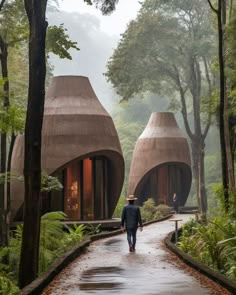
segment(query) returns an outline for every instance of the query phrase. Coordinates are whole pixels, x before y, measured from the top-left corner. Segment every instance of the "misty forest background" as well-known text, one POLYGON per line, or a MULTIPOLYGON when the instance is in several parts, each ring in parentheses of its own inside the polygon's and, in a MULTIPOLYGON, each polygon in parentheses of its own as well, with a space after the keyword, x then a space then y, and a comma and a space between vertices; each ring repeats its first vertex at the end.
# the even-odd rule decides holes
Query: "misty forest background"
MULTIPOLYGON (((48 14, 49 23, 57 25, 63 23, 67 30, 70 39, 77 42, 81 51, 69 50, 73 61, 62 59, 50 53, 50 61, 53 75, 83 75, 89 77, 96 94, 101 102, 111 115, 113 119, 118 132, 126 165, 125 166, 125 180, 121 198, 127 194, 127 187, 129 171, 133 150, 136 142, 146 125, 152 112, 170 111, 174 113, 178 124, 185 136, 189 140, 185 130, 182 117, 179 109, 176 109, 176 105, 173 105, 173 96, 168 93, 164 96, 157 95, 150 92, 136 95, 128 101, 121 101, 121 97, 117 95, 110 83, 108 83, 104 74, 107 70, 107 63, 117 45, 120 36, 111 36, 102 31, 99 25, 99 21, 95 16, 87 14, 71 13, 63 11, 55 11, 48 14)), ((215 120, 212 125, 206 139, 205 160, 206 190, 207 188, 208 204, 209 208, 213 208, 218 204, 211 186, 220 182, 221 174, 219 131, 215 120)), ((196 189, 193 182, 191 191, 186 205, 197 205, 196 189)), ((192 110, 190 109, 189 113, 190 119, 192 110)))

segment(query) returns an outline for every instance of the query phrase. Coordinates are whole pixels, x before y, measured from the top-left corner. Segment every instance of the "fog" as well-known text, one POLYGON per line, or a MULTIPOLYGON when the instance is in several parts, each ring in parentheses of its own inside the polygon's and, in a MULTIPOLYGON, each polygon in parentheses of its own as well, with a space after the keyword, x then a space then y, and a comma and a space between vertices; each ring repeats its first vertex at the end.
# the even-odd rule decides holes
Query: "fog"
POLYGON ((111 109, 113 98, 111 87, 107 82, 103 74, 105 71, 106 64, 108 59, 112 54, 112 50, 116 45, 118 38, 112 37, 101 31, 99 20, 94 16, 87 14, 70 13, 60 11, 62 12, 54 12, 49 14, 48 17, 50 25, 54 24, 58 25, 62 23, 67 28, 67 32, 72 41, 76 41, 81 51, 73 50, 70 51, 72 58, 72 60, 61 59, 52 53, 50 56, 50 63, 54 66, 53 76, 62 75, 80 75, 88 77, 97 95, 100 100, 108 110, 111 109))

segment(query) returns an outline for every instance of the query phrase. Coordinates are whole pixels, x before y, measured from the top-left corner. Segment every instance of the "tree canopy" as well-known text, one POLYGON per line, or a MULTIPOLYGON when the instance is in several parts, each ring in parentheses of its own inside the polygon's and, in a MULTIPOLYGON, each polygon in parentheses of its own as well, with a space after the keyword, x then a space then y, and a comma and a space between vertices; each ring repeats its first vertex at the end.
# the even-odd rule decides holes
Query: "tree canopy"
POLYGON ((216 81, 213 70, 214 54, 214 32, 209 17, 209 7, 206 1, 183 0, 179 1, 145 0, 143 4, 137 18, 130 23, 108 63, 106 76, 123 100, 128 100, 136 94, 147 91, 160 94, 164 94, 172 99, 172 105, 179 106, 181 110, 186 131, 191 141, 193 165, 193 174, 197 180, 196 186, 203 189, 198 194, 200 203, 205 204, 201 206, 204 212, 207 207, 206 203, 204 179, 204 155, 205 139, 212 120, 211 112, 202 107, 211 104, 214 86, 216 81), (202 181, 200 186, 198 181, 202 181))

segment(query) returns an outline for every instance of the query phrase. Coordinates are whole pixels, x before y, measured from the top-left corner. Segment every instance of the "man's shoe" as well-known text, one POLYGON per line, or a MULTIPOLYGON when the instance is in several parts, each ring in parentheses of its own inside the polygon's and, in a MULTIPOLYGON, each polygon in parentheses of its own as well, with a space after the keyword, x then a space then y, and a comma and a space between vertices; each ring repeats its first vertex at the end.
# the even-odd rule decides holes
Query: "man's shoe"
POLYGON ((130 253, 131 252, 135 251, 133 250, 133 246, 130 246, 129 249, 130 253))

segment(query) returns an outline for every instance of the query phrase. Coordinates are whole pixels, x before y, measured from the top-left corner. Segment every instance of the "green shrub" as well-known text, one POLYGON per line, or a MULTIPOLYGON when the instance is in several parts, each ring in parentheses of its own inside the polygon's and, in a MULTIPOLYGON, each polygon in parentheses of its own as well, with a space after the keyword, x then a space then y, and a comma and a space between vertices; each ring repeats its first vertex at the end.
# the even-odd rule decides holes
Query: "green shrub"
MULTIPOLYGON (((70 248, 82 240, 84 236, 84 225, 75 226, 67 231, 69 232, 65 232, 63 223, 61 221, 65 220, 66 216, 64 212, 51 212, 45 214, 41 217, 40 238, 39 269, 39 273, 45 272, 48 268, 55 260, 57 258, 64 254, 70 248)), ((12 237, 10 238, 9 247, 1 248, 0 251, 0 272, 3 272, 7 274, 7 279, 12 280, 16 280, 18 276, 18 272, 20 257, 22 237, 23 225, 18 225, 16 229, 12 234, 12 237), (4 263, 8 259, 8 264, 4 263)), ((10 286, 5 279, 1 282, 5 287, 10 286)))
POLYGON ((170 207, 164 204, 161 204, 156 207, 157 211, 159 211, 163 217, 164 216, 165 216, 171 213, 171 211, 170 207))
POLYGON ((10 279, 9 279, 5 273, 1 273, 0 271, 0 294, 3 295, 14 295, 19 293, 19 289, 14 282, 10 279))
POLYGON ((62 254, 69 248, 73 247, 74 246, 83 240, 84 236, 85 228, 86 228, 84 224, 78 225, 75 224, 71 226, 67 226, 68 232, 64 233, 63 240, 62 238, 60 252, 62 252, 62 254))
POLYGON ((169 214, 170 212, 170 207, 167 206, 163 204, 156 206, 154 200, 151 198, 148 199, 148 200, 144 202, 142 208, 141 206, 141 211, 142 217, 145 221, 149 221, 161 218, 169 214))
POLYGON ((178 245, 181 249, 190 255, 197 259, 206 264, 210 267, 220 272, 225 274, 232 279, 236 280, 236 221, 229 213, 228 215, 221 213, 221 215, 210 217, 207 224, 199 224, 194 221, 193 220, 186 224, 182 228, 182 233, 178 245))
POLYGON ((84 233, 87 235, 95 235, 100 233, 101 231, 101 224, 96 225, 92 224, 86 224, 84 229, 84 233))
POLYGON ((159 219, 163 217, 163 215, 160 211, 156 211, 156 212, 153 217, 153 220, 155 220, 159 219))
POLYGON ((145 221, 149 221, 154 219, 154 216, 157 210, 156 209, 154 200, 151 198, 148 199, 148 200, 144 202, 142 207, 141 208, 141 213, 142 217, 145 221))
POLYGON ((60 254, 63 247, 63 240, 65 236, 65 232, 63 230, 63 225, 61 221, 65 220, 66 214, 62 212, 50 212, 45 214, 41 217, 40 238, 40 243, 39 266, 39 272, 41 273, 47 270, 48 268, 53 262, 60 254))

